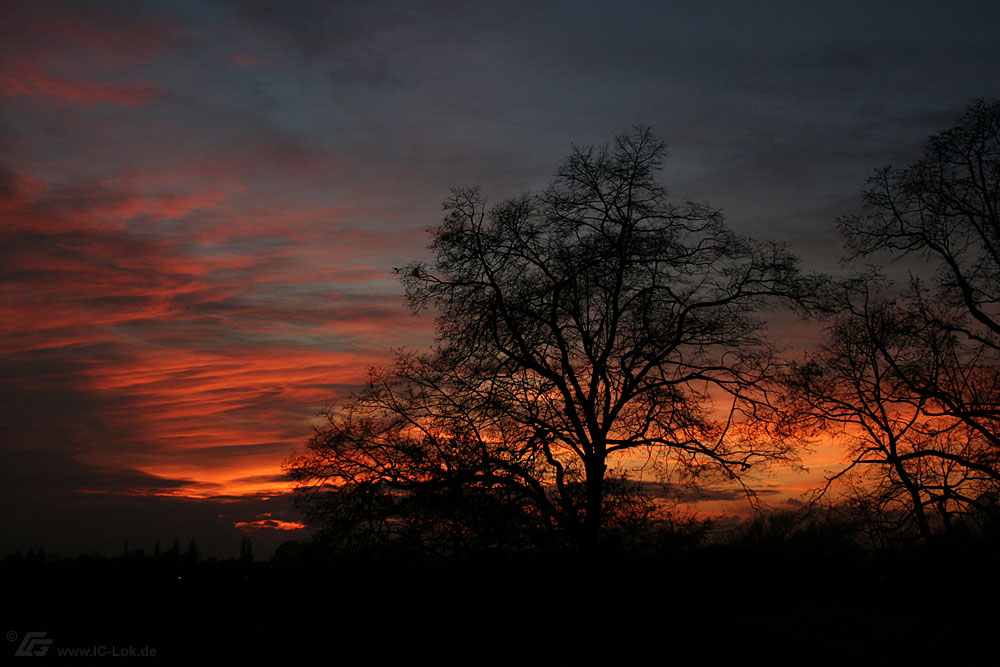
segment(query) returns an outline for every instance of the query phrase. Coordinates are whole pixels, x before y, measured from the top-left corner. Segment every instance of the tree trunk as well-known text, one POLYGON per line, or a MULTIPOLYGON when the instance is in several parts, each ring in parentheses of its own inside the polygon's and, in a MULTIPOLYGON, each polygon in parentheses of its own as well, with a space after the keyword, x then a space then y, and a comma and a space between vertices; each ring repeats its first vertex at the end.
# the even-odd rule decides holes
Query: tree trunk
POLYGON ((913 505, 914 517, 917 523, 921 536, 926 544, 929 546, 933 543, 933 535, 923 505, 919 490, 900 460, 895 455, 895 446, 893 443, 893 455, 890 460, 900 478, 902 484, 909 494, 913 505))
POLYGON ((603 517, 604 477, 607 467, 604 461, 604 457, 595 457, 585 462, 586 479, 585 483, 586 503, 582 546, 584 550, 593 553, 598 548, 603 517))

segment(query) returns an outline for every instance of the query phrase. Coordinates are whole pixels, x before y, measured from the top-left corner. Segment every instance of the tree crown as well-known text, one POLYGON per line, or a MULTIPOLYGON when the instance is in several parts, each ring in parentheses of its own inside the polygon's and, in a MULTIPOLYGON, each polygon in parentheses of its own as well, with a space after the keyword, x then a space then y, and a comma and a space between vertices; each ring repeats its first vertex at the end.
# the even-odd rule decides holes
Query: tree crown
POLYGON ((433 262, 415 262, 398 270, 412 308, 436 310, 438 342, 427 354, 400 354, 393 370, 378 370, 347 409, 334 413, 309 445, 313 451, 290 466, 304 486, 316 481, 333 490, 335 502, 322 508, 343 523, 398 528, 421 516, 434 526, 477 525, 454 517, 456 506, 489 514, 529 532, 561 529, 573 542, 593 545, 603 528, 649 510, 620 472, 608 472, 609 456, 636 448, 658 450, 657 460, 691 475, 715 469, 736 480, 751 463, 790 455, 783 441, 749 432, 770 404, 768 389, 775 376, 775 358, 758 315, 771 298, 797 295, 797 261, 780 245, 753 242, 728 231, 719 212, 703 204, 670 202, 655 179, 666 148, 642 127, 603 148, 574 149, 545 190, 489 205, 478 189, 456 189, 445 203, 444 223, 433 232, 433 262), (452 517, 441 519, 444 506, 452 507, 452 517))
POLYGON ((654 178, 666 149, 644 128, 617 138, 613 148, 577 149, 565 160, 552 184, 537 196, 524 196, 489 206, 478 190, 457 190, 445 204, 447 215, 431 246, 437 256, 433 264, 415 263, 399 270, 413 308, 436 308, 440 345, 464 359, 475 359, 494 384, 515 383, 507 392, 533 386, 541 397, 522 418, 527 425, 542 421, 582 457, 604 446, 609 451, 639 444, 666 443, 709 451, 704 442, 707 420, 695 407, 701 403, 692 392, 708 383, 741 400, 750 398, 748 388, 759 389, 773 360, 755 314, 771 296, 790 296, 797 273, 796 261, 783 247, 742 239, 725 228, 721 213, 701 204, 672 204, 654 178))

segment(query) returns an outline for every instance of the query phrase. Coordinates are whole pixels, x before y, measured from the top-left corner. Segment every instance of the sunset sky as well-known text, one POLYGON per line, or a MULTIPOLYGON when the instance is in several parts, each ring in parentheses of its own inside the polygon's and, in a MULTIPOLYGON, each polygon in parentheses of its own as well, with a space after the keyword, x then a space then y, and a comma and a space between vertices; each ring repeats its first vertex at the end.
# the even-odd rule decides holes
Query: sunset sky
MULTIPOLYGON (((432 318, 410 315, 391 268, 426 255, 427 229, 440 222, 442 202, 453 187, 479 185, 493 201, 542 187, 571 146, 601 143, 637 124, 649 125, 670 147, 661 180, 674 198, 708 201, 742 234, 789 242, 809 268, 837 272, 842 246, 833 220, 858 208, 858 191, 875 167, 914 160, 926 136, 953 124, 973 97, 1000 97, 1000 3, 983 2, 310 2, 142 1, 60 2, 0 0, 0 512, 3 522, 0 556, 18 549, 114 553, 126 538, 139 548, 194 538, 206 552, 232 556, 244 531, 269 547, 301 532, 275 530, 299 519, 289 511, 280 463, 305 442, 318 413, 362 383, 368 367, 391 359, 391 348, 426 346, 432 339, 432 318)), ((837 461, 835 451, 822 448, 804 460, 811 474, 760 481, 779 502, 807 488, 837 461)), ((783 320, 774 335, 794 347, 816 340, 816 330, 783 320)))

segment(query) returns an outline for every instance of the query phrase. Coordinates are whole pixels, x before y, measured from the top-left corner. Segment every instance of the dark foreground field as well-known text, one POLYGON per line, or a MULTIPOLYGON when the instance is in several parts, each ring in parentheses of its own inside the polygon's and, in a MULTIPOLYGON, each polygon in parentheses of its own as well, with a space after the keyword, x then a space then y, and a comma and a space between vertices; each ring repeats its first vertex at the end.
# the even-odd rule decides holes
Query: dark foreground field
POLYGON ((778 660, 876 654, 892 657, 961 654, 976 647, 994 645, 997 626, 997 551, 985 545, 888 553, 820 553, 710 546, 667 557, 613 555, 591 558, 562 554, 481 557, 454 562, 380 562, 350 558, 326 562, 189 562, 158 559, 78 559, 41 562, 7 558, 2 567, 7 655, 44 652, 46 658, 66 657, 71 649, 88 650, 106 658, 131 656, 155 659, 324 656, 331 662, 425 657, 450 662, 480 662, 484 657, 625 660, 687 663, 718 654, 766 656, 778 660))

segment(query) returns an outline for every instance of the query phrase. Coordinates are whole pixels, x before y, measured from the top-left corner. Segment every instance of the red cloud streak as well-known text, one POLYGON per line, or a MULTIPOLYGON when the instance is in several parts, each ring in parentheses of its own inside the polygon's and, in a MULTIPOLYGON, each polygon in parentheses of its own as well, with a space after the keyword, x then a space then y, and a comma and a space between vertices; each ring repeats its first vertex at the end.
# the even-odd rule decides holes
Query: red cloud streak
POLYGON ((151 82, 143 81, 134 81, 121 83, 87 80, 72 80, 51 76, 36 67, 25 64, 18 64, 7 68, 6 72, 0 72, 0 97, 29 97, 39 104, 49 106, 66 106, 71 105, 87 107, 100 103, 108 103, 135 106, 143 105, 153 98, 166 93, 165 89, 151 82))
MULTIPOLYGON (((184 178, 141 174, 106 182, 55 187, 11 169, 5 170, 6 191, 0 190, 0 348, 0 389, 8 396, 51 402, 70 416, 42 434, 29 423, 15 425, 16 447, 71 452, 74 460, 100 470, 130 470, 152 476, 147 493, 196 496, 280 492, 288 487, 280 478, 280 463, 310 435, 310 424, 326 403, 341 398, 364 379, 367 368, 386 359, 388 346, 428 334, 428 323, 408 315, 386 269, 374 269, 357 260, 389 237, 355 231, 308 234, 295 222, 276 220, 260 223, 253 232, 242 226, 226 191, 184 186, 184 178), (200 216, 211 219, 216 232, 206 238, 200 216), (157 485, 158 480, 187 480, 187 484, 157 485), (239 233, 225 242, 227 228, 239 233)), ((336 220, 336 209, 321 213, 336 220)))

